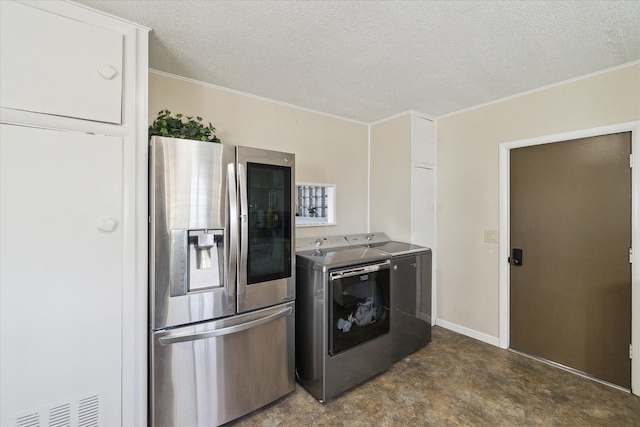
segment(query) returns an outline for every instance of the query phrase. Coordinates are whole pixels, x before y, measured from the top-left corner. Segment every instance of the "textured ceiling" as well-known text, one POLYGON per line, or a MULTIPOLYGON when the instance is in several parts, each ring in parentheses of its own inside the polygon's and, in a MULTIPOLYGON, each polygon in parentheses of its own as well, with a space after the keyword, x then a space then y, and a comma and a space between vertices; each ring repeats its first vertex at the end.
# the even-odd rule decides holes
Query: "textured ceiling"
POLYGON ((435 117, 627 63, 640 60, 640 1, 592 0, 557 1, 144 1, 78 0, 83 4, 152 28, 150 43, 150 68, 160 71, 346 118, 369 123, 409 110, 416 110, 435 117))

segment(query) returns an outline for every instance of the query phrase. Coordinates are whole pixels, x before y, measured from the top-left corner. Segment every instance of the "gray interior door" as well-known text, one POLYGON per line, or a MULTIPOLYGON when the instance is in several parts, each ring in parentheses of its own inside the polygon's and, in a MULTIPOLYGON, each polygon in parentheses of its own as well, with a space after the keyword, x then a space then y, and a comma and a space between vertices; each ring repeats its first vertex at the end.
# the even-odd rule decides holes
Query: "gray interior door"
POLYGON ((631 173, 629 163, 632 133, 628 132, 514 149, 510 152, 510 239, 512 251, 510 271, 510 345, 513 349, 549 360, 630 389, 631 373, 629 350, 631 339, 631 266, 629 262, 629 251, 631 244, 631 173), (516 248, 521 250, 521 260, 517 259, 516 248))

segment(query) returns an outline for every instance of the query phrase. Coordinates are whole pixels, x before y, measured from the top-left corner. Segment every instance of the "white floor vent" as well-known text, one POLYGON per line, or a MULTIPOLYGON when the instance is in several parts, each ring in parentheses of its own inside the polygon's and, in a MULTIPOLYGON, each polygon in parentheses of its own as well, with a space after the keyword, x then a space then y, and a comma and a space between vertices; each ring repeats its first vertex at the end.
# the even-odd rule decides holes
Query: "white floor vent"
POLYGON ((15 427, 104 427, 103 398, 100 393, 92 396, 85 396, 68 401, 56 403, 40 409, 15 417, 15 427))

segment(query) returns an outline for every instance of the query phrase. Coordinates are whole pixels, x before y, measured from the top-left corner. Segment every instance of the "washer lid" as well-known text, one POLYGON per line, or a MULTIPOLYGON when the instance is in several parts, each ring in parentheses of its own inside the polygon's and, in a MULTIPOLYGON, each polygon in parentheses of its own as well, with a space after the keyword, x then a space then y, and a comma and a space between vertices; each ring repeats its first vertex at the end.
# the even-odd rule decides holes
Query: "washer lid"
POLYGON ((425 247, 409 243, 400 242, 392 241, 387 242, 373 243, 366 246, 373 248, 386 253, 392 256, 396 256, 408 254, 426 252, 430 252, 431 250, 425 247))
POLYGON ((325 271, 332 268, 369 263, 379 261, 383 261, 389 259, 389 254, 371 248, 354 246, 334 249, 320 249, 309 251, 297 252, 297 263, 300 265, 306 265, 316 270, 321 270, 325 271))

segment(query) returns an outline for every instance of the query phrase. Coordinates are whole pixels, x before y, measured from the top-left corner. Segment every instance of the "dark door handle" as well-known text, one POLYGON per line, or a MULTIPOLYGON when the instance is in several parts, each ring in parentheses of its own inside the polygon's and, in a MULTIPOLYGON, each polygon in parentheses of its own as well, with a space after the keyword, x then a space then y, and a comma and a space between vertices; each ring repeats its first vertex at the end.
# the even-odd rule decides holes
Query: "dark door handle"
POLYGON ((523 251, 524 250, 516 248, 512 249, 512 255, 510 259, 511 264, 515 266, 522 266, 522 263, 523 251))

